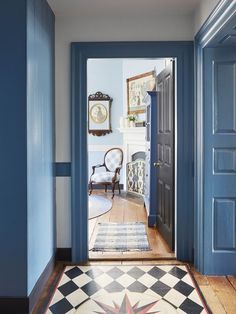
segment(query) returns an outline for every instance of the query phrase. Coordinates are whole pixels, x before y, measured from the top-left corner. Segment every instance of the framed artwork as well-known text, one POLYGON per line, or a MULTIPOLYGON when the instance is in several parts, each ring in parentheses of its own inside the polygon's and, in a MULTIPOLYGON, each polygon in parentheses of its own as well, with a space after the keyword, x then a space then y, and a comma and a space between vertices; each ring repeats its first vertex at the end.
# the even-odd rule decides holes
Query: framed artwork
POLYGON ((88 100, 88 133, 97 136, 103 136, 112 132, 111 127, 111 108, 112 98, 111 98, 107 95, 100 92, 96 92, 95 94, 89 95, 88 100))
POLYGON ((155 71, 144 73, 127 79, 127 98, 128 110, 128 114, 134 114, 145 113, 146 109, 146 105, 144 101, 145 96, 147 91, 152 91, 156 89, 156 78, 155 71))

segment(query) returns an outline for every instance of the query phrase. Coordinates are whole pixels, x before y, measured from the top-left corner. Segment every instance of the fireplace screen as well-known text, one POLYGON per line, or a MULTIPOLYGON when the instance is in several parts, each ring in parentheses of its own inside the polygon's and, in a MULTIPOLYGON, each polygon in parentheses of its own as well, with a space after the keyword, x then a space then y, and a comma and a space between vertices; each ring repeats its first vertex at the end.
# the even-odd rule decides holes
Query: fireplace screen
POLYGON ((144 190, 145 170, 145 162, 144 157, 145 159, 145 153, 140 151, 138 155, 137 153, 132 156, 132 161, 128 163, 127 164, 127 191, 137 193, 142 195, 144 194, 144 190), (144 154, 140 154, 140 153, 142 153, 144 154))

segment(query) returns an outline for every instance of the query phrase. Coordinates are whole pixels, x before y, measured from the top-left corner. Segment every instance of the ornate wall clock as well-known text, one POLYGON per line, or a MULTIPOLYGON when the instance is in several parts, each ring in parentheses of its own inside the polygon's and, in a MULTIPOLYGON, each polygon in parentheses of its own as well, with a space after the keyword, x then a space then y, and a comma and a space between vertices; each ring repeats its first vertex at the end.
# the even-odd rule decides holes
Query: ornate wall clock
POLYGON ((112 132, 111 127, 111 106, 112 98, 111 98, 107 95, 100 92, 96 92, 95 94, 89 95, 88 100, 88 132, 93 135, 98 136, 103 136, 112 132))

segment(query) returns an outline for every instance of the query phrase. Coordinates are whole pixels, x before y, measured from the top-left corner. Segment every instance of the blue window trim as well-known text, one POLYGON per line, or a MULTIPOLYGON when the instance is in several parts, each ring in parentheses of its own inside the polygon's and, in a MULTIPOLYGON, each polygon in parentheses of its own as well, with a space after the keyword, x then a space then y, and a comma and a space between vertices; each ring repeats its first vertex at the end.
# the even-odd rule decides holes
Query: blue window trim
POLYGON ((194 224, 195 228, 194 235, 194 265, 201 273, 205 273, 204 266, 204 191, 204 130, 203 125, 204 119, 203 86, 203 73, 204 67, 203 56, 204 48, 212 45, 216 45, 215 38, 221 33, 223 33, 227 23, 232 17, 236 15, 236 3, 231 0, 221 0, 196 35, 194 40, 195 60, 195 84, 194 88, 195 92, 194 109, 194 156, 194 171, 195 175, 194 182, 194 224))
POLYGON ((72 188, 72 258, 73 262, 84 262, 88 260, 88 256, 87 197, 87 185, 88 181, 87 172, 87 93, 87 59, 92 58, 158 58, 173 57, 177 58, 177 139, 178 143, 177 158, 177 170, 178 174, 177 183, 177 220, 179 224, 179 228, 177 228, 177 259, 185 261, 192 261, 193 257, 193 219, 194 215, 193 208, 193 103, 193 42, 180 42, 84 42, 71 44, 71 105, 72 135, 72 161, 71 166, 72 188))

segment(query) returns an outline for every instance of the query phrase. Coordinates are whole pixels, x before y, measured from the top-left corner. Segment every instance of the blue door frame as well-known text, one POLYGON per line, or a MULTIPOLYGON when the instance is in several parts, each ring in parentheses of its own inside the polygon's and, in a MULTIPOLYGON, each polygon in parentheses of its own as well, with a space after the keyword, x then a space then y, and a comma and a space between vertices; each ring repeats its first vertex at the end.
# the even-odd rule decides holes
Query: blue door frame
MULTIPOLYGON (((204 172, 206 161, 209 157, 204 149, 204 144, 205 138, 210 135, 205 133, 204 122, 205 107, 209 104, 205 100, 204 88, 208 89, 212 88, 207 85, 209 80, 204 80, 209 67, 209 64, 204 57, 205 49, 209 47, 218 47, 222 43, 222 39, 227 39, 227 34, 234 29, 236 16, 236 3, 231 0, 222 0, 217 6, 195 37, 195 102, 194 115, 195 119, 194 136, 195 141, 194 146, 195 155, 194 158, 195 171, 194 186, 194 206, 195 210, 194 223, 195 228, 194 245, 195 250, 194 259, 194 265, 201 273, 210 274, 228 274, 232 272, 223 265, 223 258, 221 264, 219 261, 213 260, 213 265, 211 260, 207 257, 209 252, 205 253, 204 248, 208 247, 208 250, 214 252, 214 246, 213 242, 209 245, 209 240, 214 232, 209 223, 209 228, 207 234, 205 227, 209 222, 206 221, 206 209, 204 208, 204 204, 208 192, 207 184, 212 186, 214 182, 206 182, 206 173, 204 172)), ((228 264, 232 264, 230 260, 228 264)))
POLYGON ((86 43, 71 43, 71 108, 72 130, 72 161, 71 166, 72 188, 72 258, 73 262, 84 262, 88 260, 88 228, 87 205, 87 185, 88 181, 87 172, 87 63, 88 58, 164 58, 173 57, 177 59, 177 160, 177 205, 176 216, 177 224, 176 239, 177 237, 176 247, 177 259, 184 261, 193 261, 193 232, 194 228, 193 221, 194 216, 193 205, 193 91, 193 42, 92 42, 86 43))

